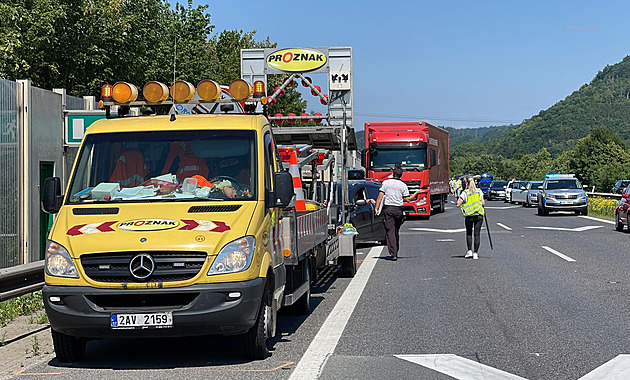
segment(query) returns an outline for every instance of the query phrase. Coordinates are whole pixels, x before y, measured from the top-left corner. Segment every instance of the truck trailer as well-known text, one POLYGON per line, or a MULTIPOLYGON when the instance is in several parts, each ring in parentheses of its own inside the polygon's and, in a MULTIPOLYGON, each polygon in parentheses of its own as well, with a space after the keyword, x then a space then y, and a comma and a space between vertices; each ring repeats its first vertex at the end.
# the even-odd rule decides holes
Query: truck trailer
POLYGON ((421 194, 413 201, 404 203, 403 210, 406 215, 430 216, 432 210, 443 212, 449 191, 449 132, 425 122, 371 122, 365 124, 365 149, 362 156, 362 163, 366 170, 366 177, 382 181, 390 177, 395 167, 400 166, 403 170, 402 180, 406 183, 411 194, 421 188, 421 194))

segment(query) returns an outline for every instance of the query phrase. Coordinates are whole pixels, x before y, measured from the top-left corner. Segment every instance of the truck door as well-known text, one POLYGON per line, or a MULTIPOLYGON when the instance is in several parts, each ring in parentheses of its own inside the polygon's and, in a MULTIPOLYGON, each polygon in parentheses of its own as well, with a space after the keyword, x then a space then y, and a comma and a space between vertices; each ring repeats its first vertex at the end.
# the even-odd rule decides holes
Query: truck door
MULTIPOLYGON (((274 268, 282 263, 282 251, 280 243, 280 218, 279 211, 275 208, 266 208, 267 215, 266 218, 269 218, 269 228, 270 250, 272 257, 274 268)), ((269 131, 264 133, 264 173, 263 178, 265 190, 265 197, 273 191, 273 174, 277 169, 277 163, 275 159, 273 140, 269 131)))

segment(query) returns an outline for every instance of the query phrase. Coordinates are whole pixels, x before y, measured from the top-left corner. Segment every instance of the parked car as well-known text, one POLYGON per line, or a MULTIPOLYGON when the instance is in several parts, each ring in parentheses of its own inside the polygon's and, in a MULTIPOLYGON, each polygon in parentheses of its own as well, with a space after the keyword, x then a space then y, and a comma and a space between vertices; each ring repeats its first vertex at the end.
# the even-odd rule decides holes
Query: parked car
POLYGON ((610 192, 614 194, 623 194, 630 183, 630 180, 618 180, 612 187, 610 192))
POLYGON ((630 220, 629 216, 630 204, 630 187, 627 186, 625 190, 622 195, 622 197, 617 206, 615 214, 615 229, 618 231, 623 231, 625 226, 629 226, 628 230, 630 231, 630 220))
POLYGON ((527 197, 527 181, 514 181, 510 192, 509 203, 521 203, 521 204, 525 202, 527 197))
MULTIPOLYGON (((368 202, 368 199, 376 200, 381 186, 381 182, 363 179, 363 180, 348 180, 349 192, 348 221, 356 228, 358 233, 356 241, 360 243, 376 242, 385 243, 385 232, 382 215, 376 215, 375 210, 375 204, 368 202)), ((340 183, 335 183, 336 194, 337 194, 336 200, 338 205, 341 198, 340 183)))
POLYGON ((482 190, 483 194, 486 195, 489 187, 493 180, 493 175, 489 174, 483 174, 479 175, 479 181, 478 186, 480 190, 482 190))
POLYGON ((508 181, 503 181, 493 180, 489 186, 486 196, 487 200, 505 199, 506 193, 506 188, 508 181))
POLYGON ((509 180, 506 186, 506 196, 504 200, 504 202, 505 202, 509 203, 511 198, 511 192, 515 181, 513 180, 509 180))
POLYGON ((528 207, 533 206, 538 204, 537 195, 538 195, 539 187, 542 186, 543 181, 529 181, 527 184, 527 198, 525 204, 524 202, 524 206, 528 207))
POLYGON ((580 181, 571 174, 554 174, 547 175, 538 193, 538 215, 546 215, 552 211, 573 211, 578 215, 588 215, 588 197, 584 190, 580 181))

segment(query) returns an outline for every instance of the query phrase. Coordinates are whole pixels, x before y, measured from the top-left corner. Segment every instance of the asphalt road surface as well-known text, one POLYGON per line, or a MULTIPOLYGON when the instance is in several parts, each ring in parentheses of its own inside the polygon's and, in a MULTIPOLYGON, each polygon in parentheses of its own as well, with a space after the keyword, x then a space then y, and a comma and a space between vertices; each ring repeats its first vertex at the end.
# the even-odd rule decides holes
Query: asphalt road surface
POLYGON ((451 201, 445 213, 432 216, 430 220, 408 219, 402 227, 400 259, 394 262, 385 259, 387 252, 383 246, 360 246, 360 268, 354 279, 341 278, 333 268, 322 273, 313 291, 313 313, 307 317, 281 314, 271 357, 261 361, 244 360, 241 342, 238 338, 209 337, 150 340, 106 340, 89 342, 85 360, 75 365, 62 365, 50 354, 35 358, 17 375, 37 379, 97 379, 120 378, 149 379, 422 379, 630 379, 630 320, 629 293, 630 253, 627 247, 628 233, 615 232, 612 223, 563 212, 544 217, 536 215, 536 209, 489 200, 486 212, 495 249, 490 250, 485 224, 478 261, 464 258, 466 250, 463 218, 451 201))

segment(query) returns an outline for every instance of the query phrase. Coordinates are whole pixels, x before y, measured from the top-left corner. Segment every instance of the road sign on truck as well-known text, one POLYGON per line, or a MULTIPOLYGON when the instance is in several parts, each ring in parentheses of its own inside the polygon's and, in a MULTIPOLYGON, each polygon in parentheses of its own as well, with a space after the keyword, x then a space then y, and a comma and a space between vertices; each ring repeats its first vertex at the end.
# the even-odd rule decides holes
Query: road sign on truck
MULTIPOLYGON (((93 123, 83 138, 67 189, 62 196, 60 178, 47 178, 44 187, 43 207, 48 212, 57 214, 46 248, 44 303, 50 322, 57 359, 63 362, 76 362, 84 355, 87 341, 105 337, 173 337, 210 334, 244 335, 247 355, 255 360, 269 356, 269 341, 275 334, 277 311, 289 305, 298 313, 310 312, 310 286, 317 265, 334 264, 357 267, 353 235, 337 235, 337 218, 331 217, 327 199, 313 200, 306 211, 295 211, 293 180, 280 161, 272 125, 265 114, 211 113, 216 104, 228 112, 237 109, 240 103, 267 102, 264 94, 252 94, 252 86, 239 78, 230 85, 231 99, 220 99, 221 87, 213 81, 203 81, 196 87, 187 82, 177 80, 170 88, 158 82, 151 82, 144 86, 144 101, 138 101, 136 86, 121 82, 103 89, 102 107, 108 117, 93 123), (192 114, 151 114, 156 108, 195 103, 192 114), (128 116, 129 107, 143 107, 143 116, 128 116), (113 105, 118 105, 117 117, 111 117, 113 105), (201 100, 193 100, 192 93, 200 94, 201 100)), ((323 129, 319 133, 335 133, 335 128, 323 129)), ((334 148, 343 148, 330 136, 334 148)), ((310 175, 317 182, 325 176, 310 175)))
POLYGON ((394 167, 399 166, 403 169, 402 181, 406 183, 412 193, 419 189, 423 191, 411 202, 405 202, 403 207, 405 214, 430 216, 432 209, 443 212, 449 191, 449 132, 425 122, 373 122, 365 124, 365 149, 362 156, 362 163, 366 170, 366 177, 383 181, 392 175, 394 167))

